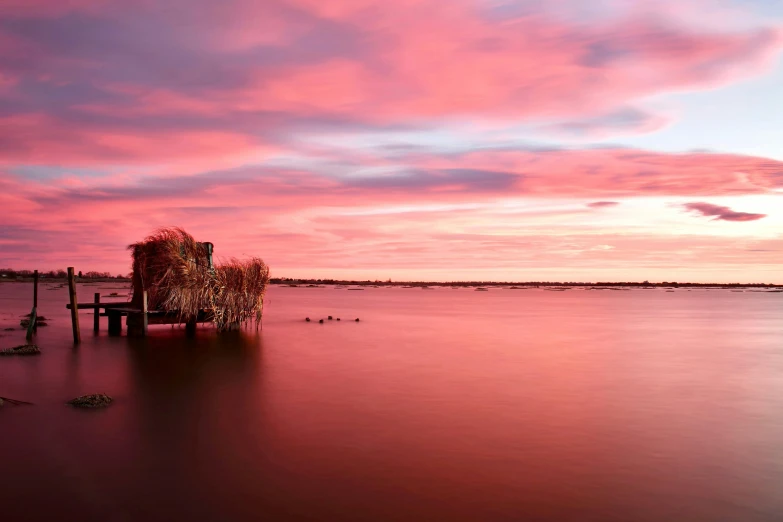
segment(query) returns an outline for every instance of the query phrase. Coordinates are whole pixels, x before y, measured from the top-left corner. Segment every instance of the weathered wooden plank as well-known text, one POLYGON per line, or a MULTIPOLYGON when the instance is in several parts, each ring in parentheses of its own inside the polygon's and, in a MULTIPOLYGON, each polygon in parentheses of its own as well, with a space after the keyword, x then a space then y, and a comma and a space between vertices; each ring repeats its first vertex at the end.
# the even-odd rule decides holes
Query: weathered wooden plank
MULTIPOLYGON (((94 303, 85 303, 77 305, 78 309, 97 309, 125 308, 129 307, 129 302, 113 302, 111 303, 103 302, 98 305, 94 303)), ((66 304, 66 309, 71 309, 71 304, 66 304)))
POLYGON ((68 267, 67 271, 68 277, 69 291, 72 325, 73 336, 75 344, 79 344, 81 340, 79 322, 78 304, 77 300, 75 284, 74 267, 68 267))

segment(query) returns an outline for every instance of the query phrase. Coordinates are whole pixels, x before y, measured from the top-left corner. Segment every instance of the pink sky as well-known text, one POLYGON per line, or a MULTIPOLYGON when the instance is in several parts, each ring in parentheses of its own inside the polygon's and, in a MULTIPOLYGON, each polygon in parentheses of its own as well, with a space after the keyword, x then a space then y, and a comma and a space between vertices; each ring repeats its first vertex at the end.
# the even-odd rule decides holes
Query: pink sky
POLYGON ((779 148, 783 106, 778 80, 783 79, 783 9, 763 0, 622 1, 438 0, 384 2, 372 0, 187 0, 123 2, 112 0, 0 0, 0 267, 129 271, 128 245, 161 226, 181 226, 201 240, 214 242, 218 257, 260 255, 271 265, 273 276, 416 280, 661 280, 783 283, 783 155, 779 148))

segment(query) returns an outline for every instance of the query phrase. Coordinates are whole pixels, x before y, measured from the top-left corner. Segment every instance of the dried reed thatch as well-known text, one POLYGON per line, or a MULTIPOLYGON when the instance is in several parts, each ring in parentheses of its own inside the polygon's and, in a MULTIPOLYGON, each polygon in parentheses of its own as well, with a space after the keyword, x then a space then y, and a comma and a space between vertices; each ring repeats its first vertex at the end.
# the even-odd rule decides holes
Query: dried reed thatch
POLYGON ((91 395, 86 395, 75 398, 66 403, 70 405, 81 408, 100 408, 108 406, 113 402, 113 398, 105 394, 93 394, 91 395))
POLYGON ((148 291, 148 306, 150 310, 161 310, 179 314, 179 320, 183 322, 196 318, 200 310, 209 310, 215 324, 219 331, 231 329, 249 321, 260 321, 263 308, 263 299, 269 279, 269 267, 259 258, 242 261, 233 258, 219 266, 213 267, 211 263, 211 244, 198 242, 181 228, 166 228, 159 230, 144 240, 129 246, 133 260, 133 303, 140 306, 142 290, 148 291))
POLYGON ((38 347, 35 345, 25 344, 27 345, 22 345, 11 348, 8 348, 0 351, 0 356, 10 356, 17 355, 21 356, 34 355, 38 355, 41 353, 38 347))

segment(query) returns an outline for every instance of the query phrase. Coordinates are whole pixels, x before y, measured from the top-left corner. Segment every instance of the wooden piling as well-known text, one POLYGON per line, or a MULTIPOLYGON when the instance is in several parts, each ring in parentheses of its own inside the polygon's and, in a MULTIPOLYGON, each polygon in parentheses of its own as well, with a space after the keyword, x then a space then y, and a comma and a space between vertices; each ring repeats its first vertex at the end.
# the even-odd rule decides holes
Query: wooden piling
POLYGON ((127 322, 126 320, 128 335, 130 337, 144 337, 147 335, 148 325, 148 295, 146 290, 142 292, 140 305, 141 305, 140 309, 129 311, 127 315, 127 322))
POLYGON ((28 342, 32 340, 33 335, 36 329, 37 317, 37 311, 36 307, 33 307, 30 314, 28 328, 27 327, 26 339, 28 342))
POLYGON ((100 311, 99 307, 100 303, 100 293, 94 293, 94 303, 96 306, 94 312, 94 332, 98 332, 100 325, 100 311))
POLYGON ((39 274, 38 270, 34 270, 33 282, 34 282, 33 302, 33 306, 29 317, 29 321, 27 330, 26 335, 26 339, 28 342, 32 340, 33 334, 35 333, 37 326, 37 314, 38 294, 38 290, 39 274))
POLYGON ((111 336, 117 336, 121 335, 122 327, 122 313, 117 310, 111 309, 107 309, 108 323, 108 334, 111 336))
POLYGON ((146 337, 148 329, 148 294, 147 290, 144 290, 142 296, 142 316, 141 335, 146 337))
POLYGON ((196 318, 190 318, 186 323, 186 337, 191 338, 195 337, 196 334, 197 322, 196 318))
POLYGON ((75 344, 79 344, 81 340, 79 322, 78 308, 76 290, 75 284, 74 267, 68 267, 67 269, 70 301, 71 307, 71 313, 73 337, 75 344))
POLYGON ((34 270, 34 287, 33 306, 36 310, 37 309, 38 301, 38 290, 39 274, 38 270, 34 270))

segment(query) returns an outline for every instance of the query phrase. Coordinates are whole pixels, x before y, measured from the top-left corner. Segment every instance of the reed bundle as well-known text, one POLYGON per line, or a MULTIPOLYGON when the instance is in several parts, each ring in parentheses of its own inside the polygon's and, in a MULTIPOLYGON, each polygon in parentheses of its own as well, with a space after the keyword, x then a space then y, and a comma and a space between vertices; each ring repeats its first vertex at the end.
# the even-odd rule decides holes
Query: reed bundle
POLYGON ((269 267, 259 258, 242 261, 233 258, 218 266, 211 266, 210 253, 206 243, 197 242, 192 236, 180 228, 164 228, 157 231, 140 242, 130 245, 133 261, 133 303, 140 305, 142 290, 148 291, 148 309, 177 313, 181 322, 185 322, 198 316, 199 310, 209 310, 213 321, 219 331, 231 329, 250 321, 260 321, 263 309, 263 299, 269 280, 269 267))

